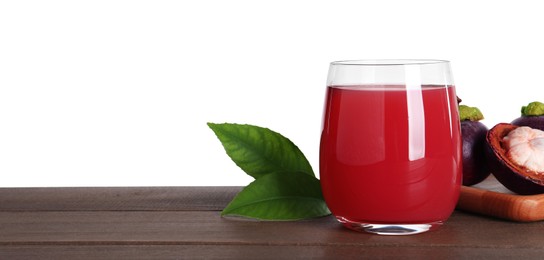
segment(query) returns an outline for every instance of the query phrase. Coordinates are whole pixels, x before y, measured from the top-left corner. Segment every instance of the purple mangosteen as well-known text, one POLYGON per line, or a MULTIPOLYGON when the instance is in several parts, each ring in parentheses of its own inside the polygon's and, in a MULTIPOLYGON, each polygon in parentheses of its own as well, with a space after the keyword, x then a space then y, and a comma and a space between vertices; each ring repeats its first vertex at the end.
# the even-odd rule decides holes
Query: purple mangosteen
POLYGON ((539 102, 535 101, 530 103, 526 106, 522 106, 521 113, 522 115, 518 118, 512 121, 511 124, 519 126, 527 126, 535 129, 544 130, 544 103, 539 102))
POLYGON ((462 158, 463 166, 463 185, 470 186, 478 183, 487 178, 490 174, 486 161, 485 152, 485 148, 486 136, 488 129, 484 124, 478 121, 483 119, 483 115, 477 107, 469 107, 465 105, 460 105, 459 108, 461 126, 463 154, 462 158))

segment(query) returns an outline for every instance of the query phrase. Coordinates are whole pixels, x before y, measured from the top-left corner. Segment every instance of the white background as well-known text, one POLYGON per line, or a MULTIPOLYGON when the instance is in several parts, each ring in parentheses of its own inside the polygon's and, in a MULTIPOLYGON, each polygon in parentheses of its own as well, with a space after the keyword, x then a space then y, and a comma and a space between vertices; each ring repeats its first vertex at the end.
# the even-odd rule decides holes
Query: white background
POLYGON ((317 173, 319 137, 326 76, 329 62, 335 60, 371 58, 430 58, 451 60, 458 92, 465 104, 480 107, 486 117, 485 124, 491 126, 499 122, 508 122, 517 117, 521 106, 533 100, 544 101, 542 77, 544 73, 544 16, 536 1, 405 1, 239 1, 1 1, 0 9, 0 187, 37 186, 74 186, 245 185, 251 181, 228 157, 206 122, 226 122, 247 123, 268 127, 289 137, 306 154, 317 173))

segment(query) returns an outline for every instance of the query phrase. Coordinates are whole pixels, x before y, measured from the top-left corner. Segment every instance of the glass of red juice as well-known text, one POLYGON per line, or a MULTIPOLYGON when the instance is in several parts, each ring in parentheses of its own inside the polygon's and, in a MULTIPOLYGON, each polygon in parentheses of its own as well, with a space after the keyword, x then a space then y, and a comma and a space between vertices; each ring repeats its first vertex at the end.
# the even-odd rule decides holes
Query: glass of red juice
POLYGON ((453 212, 459 196, 462 181, 461 140, 456 93, 449 62, 441 60, 356 60, 332 62, 329 69, 320 147, 320 179, 324 198, 333 215, 345 226, 354 230, 387 235, 405 235, 422 233, 440 227, 453 212))

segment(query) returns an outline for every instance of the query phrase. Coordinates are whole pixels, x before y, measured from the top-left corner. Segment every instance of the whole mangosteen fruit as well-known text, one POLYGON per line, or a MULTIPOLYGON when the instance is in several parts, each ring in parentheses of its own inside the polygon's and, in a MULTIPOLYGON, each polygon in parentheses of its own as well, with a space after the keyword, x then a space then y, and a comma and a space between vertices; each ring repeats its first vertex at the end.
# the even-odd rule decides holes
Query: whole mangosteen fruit
POLYGON ((544 103, 539 102, 535 101, 530 103, 526 106, 522 106, 521 113, 522 115, 518 118, 510 123, 518 126, 528 126, 532 128, 539 129, 544 131, 544 103))
POLYGON ((462 155, 463 171, 463 185, 470 186, 478 183, 487 178, 490 174, 486 161, 485 152, 485 148, 486 136, 488 129, 484 124, 478 121, 483 119, 483 115, 479 109, 475 107, 469 107, 465 105, 460 105, 459 110, 461 123, 462 145, 463 157, 462 155))

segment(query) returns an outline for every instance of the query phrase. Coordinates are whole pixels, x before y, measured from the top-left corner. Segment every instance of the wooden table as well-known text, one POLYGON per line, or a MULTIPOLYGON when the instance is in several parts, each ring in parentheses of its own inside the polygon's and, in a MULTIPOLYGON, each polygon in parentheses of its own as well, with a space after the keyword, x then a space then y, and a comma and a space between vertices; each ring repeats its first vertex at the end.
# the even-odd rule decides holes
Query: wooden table
POLYGON ((359 233, 345 229, 331 217, 295 222, 263 222, 220 218, 220 211, 241 188, 237 187, 139 187, 131 188, 0 188, 0 259, 214 259, 275 259, 314 258, 335 259, 359 258, 462 259, 496 259, 529 258, 542 259, 544 255, 544 222, 524 223, 511 222, 457 211, 442 228, 432 232, 410 236, 382 236, 359 233))

